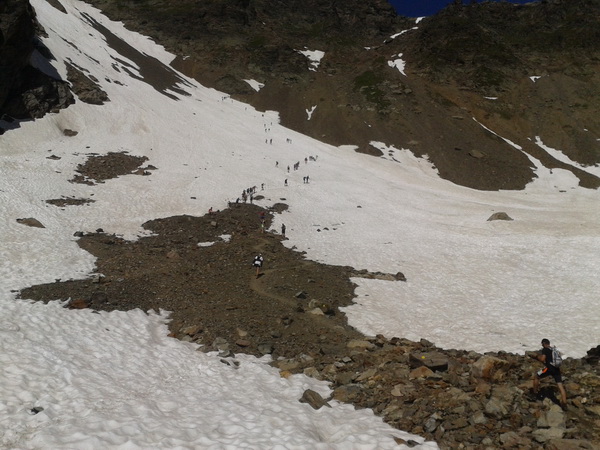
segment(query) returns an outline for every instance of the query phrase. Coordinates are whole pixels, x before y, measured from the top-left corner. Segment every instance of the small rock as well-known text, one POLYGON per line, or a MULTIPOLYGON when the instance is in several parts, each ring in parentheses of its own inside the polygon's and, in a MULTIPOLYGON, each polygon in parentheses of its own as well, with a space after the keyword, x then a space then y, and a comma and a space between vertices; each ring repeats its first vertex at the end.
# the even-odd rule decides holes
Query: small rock
POLYGON ((509 411, 508 409, 508 405, 497 398, 492 397, 485 405, 485 411, 488 415, 499 419, 507 415, 509 411))
POLYGON ((272 343, 260 343, 257 347, 258 351, 263 355, 272 354, 274 350, 274 347, 272 343))
POLYGON ((284 359, 286 360, 281 360, 276 362, 276 365, 280 370, 285 371, 290 371, 296 369, 301 365, 298 361, 291 359, 284 359))
POLYGON ((372 377, 377 373, 377 369, 370 369, 360 374, 356 379, 356 381, 364 381, 372 377))
POLYGON ((179 253, 175 250, 172 250, 168 252, 166 256, 168 259, 172 259, 177 260, 175 259, 180 259, 180 257, 179 253))
POLYGON ((548 441, 552 439, 562 439, 564 434, 565 430, 560 428, 547 428, 545 429, 538 429, 533 431, 532 435, 534 439, 538 442, 542 443, 548 441))
POLYGON ((347 345, 347 348, 357 350, 370 350, 375 348, 375 345, 365 340, 350 340, 347 345))
POLYGON ((339 387, 334 390, 333 394, 333 398, 338 401, 343 402, 350 402, 354 399, 359 396, 362 391, 359 385, 353 384, 345 385, 339 387))
POLYGON ((194 326, 189 326, 181 330, 182 333, 191 337, 192 337, 202 332, 202 326, 200 325, 192 325, 194 326))
POLYGON ((15 220, 18 222, 18 223, 32 227, 41 228, 45 228, 45 227, 41 222, 34 218, 19 218, 15 220))
POLYGON ((484 411, 477 411, 471 415, 470 420, 473 425, 477 425, 484 424, 488 422, 488 420, 483 412, 484 411))
POLYGON ((103 282, 104 278, 105 277, 101 274, 95 274, 93 278, 92 279, 92 283, 98 284, 103 282))
POLYGON ((484 158, 485 156, 486 155, 482 152, 474 149, 468 152, 468 154, 472 157, 478 159, 484 158))
POLYGON ((402 272, 397 272, 394 277, 396 281, 407 281, 406 277, 405 276, 402 272))
POLYGON ((434 375, 434 373, 432 370, 425 366, 421 366, 411 371, 409 375, 409 379, 413 379, 430 377, 434 375))
POLYGON ((90 306, 90 302, 91 301, 79 298, 77 299, 73 299, 68 302, 65 307, 69 309, 84 309, 89 307, 90 306))
POLYGON ((327 401, 324 400, 320 394, 313 390, 307 388, 303 394, 299 401, 302 403, 308 403, 312 408, 317 410, 324 406, 330 407, 327 401))
POLYGON ((222 352, 228 351, 229 349, 229 344, 226 339, 220 337, 216 337, 212 344, 213 347, 222 352))
POLYGON ((493 214, 486 220, 489 221, 500 220, 511 221, 513 220, 507 213, 503 212, 498 212, 493 214))
POLYGON ((425 366, 429 368, 434 371, 446 371, 448 368, 448 364, 449 362, 448 357, 441 353, 435 352, 426 352, 424 353, 411 353, 409 357, 409 364, 413 367, 425 366))

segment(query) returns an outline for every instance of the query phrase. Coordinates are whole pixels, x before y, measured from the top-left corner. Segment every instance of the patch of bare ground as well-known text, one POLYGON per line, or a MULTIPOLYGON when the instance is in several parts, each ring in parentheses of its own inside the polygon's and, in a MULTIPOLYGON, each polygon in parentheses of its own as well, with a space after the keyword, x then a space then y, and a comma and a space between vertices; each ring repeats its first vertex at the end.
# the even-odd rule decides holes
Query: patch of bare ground
POLYGON ((103 182, 106 180, 134 173, 140 175, 149 175, 148 170, 154 169, 153 167, 143 168, 140 166, 149 159, 144 156, 137 156, 131 155, 126 152, 110 152, 105 155, 90 155, 84 163, 78 165, 76 170, 77 174, 70 181, 74 183, 78 183, 92 185, 103 182))

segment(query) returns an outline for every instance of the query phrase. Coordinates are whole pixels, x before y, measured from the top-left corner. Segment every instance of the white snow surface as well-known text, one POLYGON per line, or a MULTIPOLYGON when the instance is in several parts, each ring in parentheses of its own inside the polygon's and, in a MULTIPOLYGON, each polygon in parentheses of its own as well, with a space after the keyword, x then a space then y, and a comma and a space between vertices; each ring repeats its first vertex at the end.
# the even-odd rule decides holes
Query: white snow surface
POLYGON ((600 165, 588 166, 583 165, 576 162, 572 160, 566 155, 560 151, 550 147, 544 144, 539 136, 535 136, 535 141, 536 145, 543 149, 547 152, 553 157, 562 162, 587 172, 592 174, 600 178, 600 165))
POLYGON ((298 52, 307 57, 310 62, 310 66, 309 70, 316 71, 319 66, 321 61, 325 54, 323 51, 317 50, 310 50, 307 49, 303 50, 299 50, 298 52))
POLYGON ((253 79, 245 79, 244 81, 251 86, 254 90, 258 92, 259 91, 266 85, 253 79))
POLYGON ((388 61, 388 66, 394 68, 398 69, 398 70, 402 75, 406 76, 405 69, 406 64, 404 60, 400 57, 402 57, 402 53, 397 54, 399 55, 393 56, 391 57, 393 58, 397 58, 392 60, 388 61))
MULTIPOLYGON (((373 143, 385 153, 381 159, 357 153, 348 147, 332 147, 280 126, 276 111, 262 113, 174 72, 176 84, 154 87, 145 81, 140 60, 162 70, 174 57, 146 37, 127 31, 122 24, 111 22, 90 6, 75 0, 63 0, 67 15, 42 0, 31 1, 49 37, 43 40, 55 57, 53 68, 65 78, 67 59, 97 79, 111 100, 102 107, 78 102, 59 113, 26 123, 0 137, 0 193, 2 237, 0 265, 0 448, 125 449, 181 448, 322 449, 397 449, 393 436, 424 441, 390 427, 369 411, 331 401, 332 408, 314 409, 297 401, 307 387, 328 395, 328 384, 300 375, 285 380, 263 360, 237 355, 240 365, 224 364, 217 356, 196 351, 195 346, 166 337, 168 313, 66 311, 61 300, 45 304, 16 299, 16 290, 36 284, 92 276, 95 259, 77 246, 73 233, 100 228, 132 240, 144 234, 141 225, 148 220, 182 214, 202 215, 211 207, 220 209, 247 187, 265 183, 265 207, 285 198, 291 209, 274 218, 273 231, 287 224, 287 243, 317 261, 405 275, 407 282, 356 279, 356 303, 345 309, 351 324, 367 334, 429 339, 441 347, 518 352, 534 349, 545 336, 568 356, 578 357, 599 343, 600 204, 597 191, 582 189, 569 171, 546 169, 533 159, 538 177, 520 192, 480 192, 441 180, 429 160, 416 158, 410 151, 373 143), (157 169, 149 176, 124 176, 93 186, 69 183, 77 166, 91 154, 107 154, 110 150, 145 156, 157 169), (95 203, 59 208, 44 201, 64 197, 95 199, 95 203), (26 227, 15 220, 28 217, 37 218, 46 228, 26 227), (130 44, 138 53, 116 51, 115 38, 130 44), (514 221, 486 221, 497 211, 506 211, 514 221), (299 171, 285 172, 294 162, 301 162, 299 171), (64 136, 65 128, 78 131, 75 137, 64 136), (44 408, 37 414, 28 414, 33 407, 44 408), (309 174, 310 184, 300 181, 309 174)), ((427 441, 420 448, 438 448, 427 441)))

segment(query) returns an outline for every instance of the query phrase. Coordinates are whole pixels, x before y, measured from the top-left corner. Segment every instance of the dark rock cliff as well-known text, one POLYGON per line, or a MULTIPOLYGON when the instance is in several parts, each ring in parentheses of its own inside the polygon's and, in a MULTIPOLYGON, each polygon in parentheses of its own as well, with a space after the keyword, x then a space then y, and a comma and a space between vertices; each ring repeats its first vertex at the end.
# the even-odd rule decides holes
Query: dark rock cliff
POLYGON ((0 4, 0 117, 6 122, 10 122, 14 119, 31 119, 41 117, 48 112, 66 107, 74 101, 67 83, 45 73, 32 66, 30 62, 32 54, 37 51, 51 58, 47 51, 37 39, 37 35, 44 32, 37 23, 35 13, 27 0, 6 0, 0 4))

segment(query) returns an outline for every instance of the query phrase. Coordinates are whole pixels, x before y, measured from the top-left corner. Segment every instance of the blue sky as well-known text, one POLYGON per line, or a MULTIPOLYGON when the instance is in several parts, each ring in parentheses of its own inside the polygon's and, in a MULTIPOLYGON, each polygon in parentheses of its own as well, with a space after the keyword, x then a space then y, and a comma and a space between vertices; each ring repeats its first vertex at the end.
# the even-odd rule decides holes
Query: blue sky
MULTIPOLYGON (((396 10, 398 14, 410 17, 416 17, 432 15, 442 9, 449 4, 453 2, 453 0, 389 0, 396 10)), ((529 3, 535 0, 509 0, 513 3, 529 3)), ((464 2, 470 4, 470 0, 464 2)))

